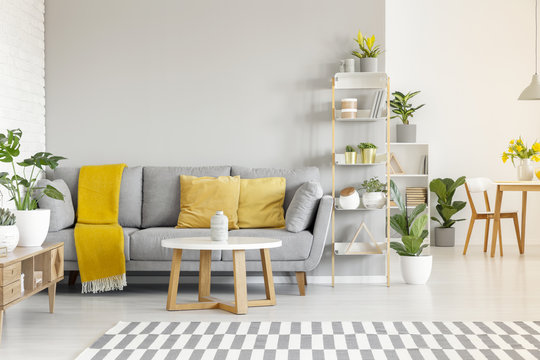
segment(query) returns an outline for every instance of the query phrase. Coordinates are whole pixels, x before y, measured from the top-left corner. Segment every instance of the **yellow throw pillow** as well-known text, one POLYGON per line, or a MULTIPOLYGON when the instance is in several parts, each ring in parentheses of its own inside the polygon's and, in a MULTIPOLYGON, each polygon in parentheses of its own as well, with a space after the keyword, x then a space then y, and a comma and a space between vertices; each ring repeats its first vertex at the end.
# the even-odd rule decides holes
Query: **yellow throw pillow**
POLYGON ((237 216, 240 188, 240 177, 221 176, 217 177, 200 177, 181 175, 180 178, 181 191, 180 208, 181 208, 176 228, 210 228, 210 221, 212 216, 218 211, 223 210, 229 221, 229 229, 238 229, 238 214, 237 216))
POLYGON ((286 179, 281 177, 268 177, 270 178, 240 179, 240 198, 238 206, 238 224, 240 228, 283 228, 285 224, 283 204, 285 195, 286 179))

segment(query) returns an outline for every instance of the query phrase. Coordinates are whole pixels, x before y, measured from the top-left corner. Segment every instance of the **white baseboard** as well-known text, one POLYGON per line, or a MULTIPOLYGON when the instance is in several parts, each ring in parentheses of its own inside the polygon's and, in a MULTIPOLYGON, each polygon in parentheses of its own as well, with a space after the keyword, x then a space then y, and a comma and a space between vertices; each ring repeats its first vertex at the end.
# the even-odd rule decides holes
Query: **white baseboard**
MULTIPOLYGON (((340 284, 381 284, 386 282, 386 276, 382 275, 376 276, 335 276, 335 283, 340 284)), ((169 284, 169 276, 162 276, 128 275, 127 279, 128 283, 137 284, 169 284)), ((327 285, 331 284, 331 276, 309 276, 308 274, 307 279, 308 284, 316 284, 327 285)), ((297 282, 295 276, 274 276, 274 282, 277 284, 296 284, 297 282)), ((233 284, 233 276, 212 276, 212 283, 219 284, 233 284)), ((181 283, 198 284, 198 276, 180 276, 181 283)), ((247 276, 247 283, 252 284, 263 284, 263 278, 261 274, 260 276, 247 276)))

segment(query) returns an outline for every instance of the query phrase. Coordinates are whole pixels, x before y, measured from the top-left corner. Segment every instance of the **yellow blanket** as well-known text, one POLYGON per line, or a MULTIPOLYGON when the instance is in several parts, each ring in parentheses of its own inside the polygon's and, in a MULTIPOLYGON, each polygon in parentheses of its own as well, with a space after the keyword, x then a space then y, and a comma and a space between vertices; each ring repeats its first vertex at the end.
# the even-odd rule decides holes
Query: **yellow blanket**
POLYGON ((121 290, 127 285, 125 274, 124 239, 122 227, 118 223, 119 202, 121 179, 125 163, 116 165, 90 166, 83 166, 80 171, 78 189, 78 199, 77 222, 74 233, 77 256, 82 285, 82 293, 121 290))

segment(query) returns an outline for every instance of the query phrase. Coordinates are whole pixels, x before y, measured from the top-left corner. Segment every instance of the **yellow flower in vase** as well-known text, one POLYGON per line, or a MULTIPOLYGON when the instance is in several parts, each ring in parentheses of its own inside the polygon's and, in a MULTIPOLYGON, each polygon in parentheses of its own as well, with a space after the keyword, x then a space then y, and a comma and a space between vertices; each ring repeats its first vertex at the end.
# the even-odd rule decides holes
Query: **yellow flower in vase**
POLYGON ((503 153, 502 158, 503 163, 507 163, 506 162, 508 159, 508 155, 505 153, 503 153))
POLYGON ((540 156, 537 155, 533 155, 531 158, 531 160, 536 162, 540 161, 540 156))
POLYGON ((513 153, 514 151, 515 150, 511 147, 509 147, 508 150, 508 152, 513 153))
POLYGON ((533 151, 537 153, 539 153, 540 151, 540 143, 536 142, 532 145, 532 147, 533 151))
POLYGON ((524 148, 520 145, 516 145, 516 147, 515 147, 517 152, 521 152, 523 149, 524 148))
POLYGON ((513 145, 515 141, 515 140, 512 139, 510 142, 510 145, 513 145))

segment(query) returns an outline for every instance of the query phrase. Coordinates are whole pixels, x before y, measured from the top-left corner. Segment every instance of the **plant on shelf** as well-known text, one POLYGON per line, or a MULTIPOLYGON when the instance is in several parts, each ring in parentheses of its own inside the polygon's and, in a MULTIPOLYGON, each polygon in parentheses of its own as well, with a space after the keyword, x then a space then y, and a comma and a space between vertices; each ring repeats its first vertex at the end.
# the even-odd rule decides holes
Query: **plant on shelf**
POLYGON ((455 214, 463 209, 468 204, 464 201, 452 201, 456 190, 465 183, 465 176, 462 176, 454 180, 450 178, 441 178, 433 179, 430 183, 430 191, 436 194, 438 198, 436 208, 440 218, 431 217, 432 220, 437 222, 440 226, 435 229, 435 241, 437 246, 454 246, 455 240, 455 230, 452 226, 458 221, 462 221, 466 219, 451 219, 455 214))
POLYGON ((372 209, 379 209, 385 206, 386 200, 387 184, 383 183, 376 177, 373 177, 368 180, 363 181, 361 185, 360 184, 360 189, 366 191, 362 195, 362 201, 365 208, 372 209))
POLYGON ((362 142, 356 146, 361 150, 362 156, 362 162, 365 163, 370 163, 370 164, 375 162, 377 146, 371 143, 362 142))
POLYGON ((356 39, 354 39, 359 46, 359 50, 353 50, 352 54, 360 59, 360 70, 363 72, 376 72, 378 65, 377 57, 382 53, 380 46, 375 44, 375 35, 368 37, 364 37, 361 31, 359 31, 356 39))
POLYGON ((66 158, 59 156, 55 156, 47 152, 39 152, 26 159, 21 162, 16 162, 15 158, 20 155, 20 141, 22 136, 22 132, 19 128, 14 130, 8 130, 6 134, 0 133, 0 161, 6 163, 10 163, 13 171, 12 177, 6 172, 0 172, 0 185, 6 188, 15 204, 16 210, 36 210, 39 199, 34 196, 36 190, 43 189, 42 196, 48 196, 54 199, 63 200, 63 194, 51 185, 41 188, 36 186, 37 181, 43 173, 47 167, 54 169, 58 166, 58 162, 66 158), (24 169, 22 169, 22 174, 18 174, 16 168, 15 163, 24 169), (30 175, 27 174, 27 168, 30 168, 30 175))
POLYGON ((403 124, 398 124, 396 128, 396 136, 397 142, 416 142, 416 124, 410 124, 409 118, 414 117, 414 113, 426 104, 422 104, 416 107, 409 103, 409 100, 420 93, 420 91, 410 92, 406 94, 399 91, 392 92, 393 98, 390 102, 390 106, 394 115, 390 118, 399 118, 403 124))
POLYGON ((63 194, 50 184, 44 187, 37 186, 37 181, 47 168, 54 169, 58 166, 58 162, 66 158, 59 156, 55 156, 48 152, 39 152, 17 163, 16 159, 20 154, 20 149, 22 133, 21 129, 14 129, 0 134, 0 161, 11 165, 12 171, 11 175, 6 172, 0 172, 0 185, 6 188, 16 207, 17 226, 20 234, 20 241, 19 246, 41 246, 46 237, 50 219, 50 210, 36 210, 41 197, 46 196, 59 200, 64 200, 63 194), (23 169, 18 171, 16 165, 23 169), (35 191, 41 190, 40 195, 35 191))
POLYGON ((410 284, 424 284, 429 278, 431 272, 432 260, 431 255, 422 255, 423 250, 430 245, 423 243, 428 234, 426 227, 428 223, 428 216, 424 212, 428 204, 420 204, 413 209, 409 215, 407 208, 399 190, 395 183, 391 180, 390 185, 392 198, 398 206, 399 213, 390 216, 390 225, 401 237, 401 242, 393 241, 390 243, 390 247, 395 250, 400 257, 401 268, 404 281, 410 284))
POLYGON ((353 146, 347 145, 345 151, 345 163, 348 164, 355 164, 357 160, 357 154, 353 146))
POLYGON ((508 150, 502 153, 502 160, 504 164, 509 158, 515 167, 515 159, 519 159, 520 162, 517 168, 518 174, 518 180, 523 181, 529 181, 533 179, 534 173, 531 161, 537 162, 540 161, 540 143, 535 141, 530 148, 525 144, 520 136, 517 140, 513 139, 509 142, 508 150))
POLYGON ((5 247, 8 252, 13 250, 16 247, 19 240, 19 234, 18 230, 16 226, 16 216, 9 209, 0 208, 0 248, 5 247))

